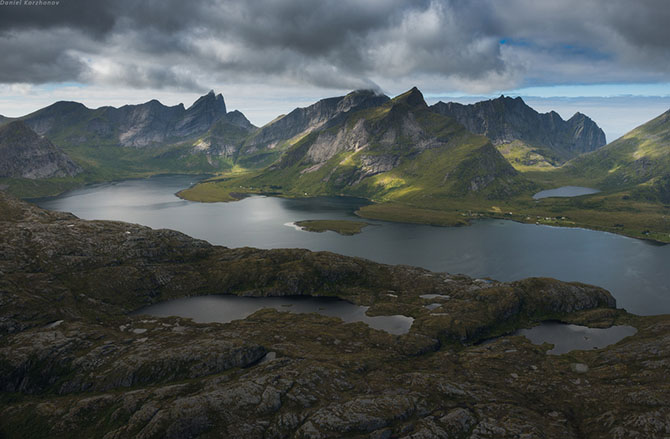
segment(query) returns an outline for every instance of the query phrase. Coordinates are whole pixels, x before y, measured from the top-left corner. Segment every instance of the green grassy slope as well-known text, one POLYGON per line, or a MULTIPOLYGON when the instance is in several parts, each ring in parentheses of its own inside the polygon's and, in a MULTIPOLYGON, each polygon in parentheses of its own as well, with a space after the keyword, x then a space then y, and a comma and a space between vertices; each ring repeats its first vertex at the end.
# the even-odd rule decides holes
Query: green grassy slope
POLYGON ((653 184, 654 181, 670 174, 670 110, 654 119, 636 128, 600 150, 577 158, 569 163, 564 170, 568 175, 578 177, 585 177, 595 182, 604 189, 625 189, 642 184, 653 184))

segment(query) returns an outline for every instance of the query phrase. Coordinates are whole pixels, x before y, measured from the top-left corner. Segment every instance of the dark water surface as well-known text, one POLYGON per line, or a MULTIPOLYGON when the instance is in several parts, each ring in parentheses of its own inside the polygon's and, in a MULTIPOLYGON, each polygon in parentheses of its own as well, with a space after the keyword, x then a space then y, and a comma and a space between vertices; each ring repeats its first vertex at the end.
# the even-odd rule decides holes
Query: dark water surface
POLYGON ((619 306, 631 312, 645 315, 670 313, 670 247, 603 232, 518 223, 501 220, 480 220, 467 227, 438 227, 367 220, 372 226, 364 228, 362 233, 352 236, 343 236, 333 232, 315 233, 298 230, 290 224, 295 221, 313 219, 340 219, 361 220, 353 214, 365 201, 352 198, 326 197, 303 199, 289 199, 256 196, 232 203, 198 203, 181 200, 173 194, 197 181, 193 176, 161 176, 148 179, 122 181, 83 188, 52 199, 37 201, 40 206, 50 209, 71 212, 84 219, 110 219, 142 224, 155 228, 171 228, 212 243, 233 247, 247 246, 270 249, 288 247, 330 251, 351 256, 358 256, 385 263, 421 266, 428 269, 508 281, 534 276, 546 276, 568 281, 579 281, 601 286, 613 292, 619 306))
POLYGON ((616 343, 624 338, 635 334, 637 330, 630 326, 613 326, 609 328, 600 329, 556 322, 543 322, 543 323, 530 329, 522 329, 515 332, 514 335, 522 335, 528 338, 532 343, 540 345, 545 342, 553 344, 554 348, 546 352, 549 354, 561 354, 569 352, 573 350, 589 350, 597 348, 603 348, 612 344, 616 343))
POLYGON ((539 199, 553 197, 572 197, 591 194, 601 192, 597 189, 589 188, 588 187, 568 186, 565 186, 557 188, 548 190, 541 191, 532 196, 535 200, 539 199))
POLYGON ((245 318, 257 311, 264 308, 273 308, 279 311, 297 313, 317 313, 327 316, 340 318, 345 322, 362 322, 375 329, 383 330, 392 334, 404 334, 408 332, 413 322, 413 318, 400 315, 370 317, 365 314, 368 307, 356 305, 346 301, 333 298, 301 297, 245 297, 218 295, 212 296, 200 296, 178 299, 160 303, 138 310, 134 314, 146 314, 159 317, 176 316, 191 318, 195 321, 201 323, 219 322, 224 323, 245 318))

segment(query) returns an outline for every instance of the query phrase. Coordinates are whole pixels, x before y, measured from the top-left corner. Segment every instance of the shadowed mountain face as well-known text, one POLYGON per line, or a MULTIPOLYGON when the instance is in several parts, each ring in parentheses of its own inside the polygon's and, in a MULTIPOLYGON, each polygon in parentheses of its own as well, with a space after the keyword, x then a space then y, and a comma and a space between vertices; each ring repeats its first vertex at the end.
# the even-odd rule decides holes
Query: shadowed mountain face
POLYGON ((565 122, 556 112, 540 114, 530 107, 519 97, 511 98, 502 96, 499 98, 467 105, 439 102, 430 108, 437 113, 453 117, 473 133, 485 135, 496 145, 506 144, 519 141, 543 155, 555 164, 560 164, 580 154, 596 150, 606 144, 605 134, 591 119, 581 113, 577 113, 565 122))
POLYGON ((83 170, 75 163, 61 150, 52 144, 48 139, 41 137, 21 121, 14 121, 0 127, 0 177, 26 178, 33 179, 56 177, 65 177, 77 175, 83 170))
POLYGON ((336 124, 349 114, 361 110, 382 105, 389 101, 388 97, 369 90, 359 90, 340 97, 335 97, 321 100, 314 104, 303 108, 298 108, 286 115, 282 115, 264 126, 246 140, 239 154, 244 161, 268 164, 279 157, 281 152, 311 132, 320 129, 336 124))
POLYGON ((140 105, 127 105, 119 108, 105 107, 90 109, 79 103, 73 102, 59 102, 24 117, 23 120, 38 133, 68 145, 98 145, 105 144, 140 148, 168 143, 173 143, 197 137, 206 133, 217 121, 230 119, 230 123, 246 130, 252 130, 253 126, 239 111, 231 112, 229 118, 223 96, 210 91, 186 110, 183 105, 168 107, 155 100, 140 105))

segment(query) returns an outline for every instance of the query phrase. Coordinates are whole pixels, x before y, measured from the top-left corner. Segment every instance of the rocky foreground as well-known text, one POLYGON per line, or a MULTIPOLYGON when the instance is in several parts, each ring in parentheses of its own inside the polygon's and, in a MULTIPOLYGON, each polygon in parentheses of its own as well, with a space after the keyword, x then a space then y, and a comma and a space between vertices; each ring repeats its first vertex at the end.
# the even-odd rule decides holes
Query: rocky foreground
POLYGON ((0 437, 180 438, 185 437, 300 438, 360 437, 391 438, 658 438, 670 436, 670 316, 637 317, 616 309, 610 293, 596 287, 539 278, 507 283, 436 273, 412 267, 383 265, 360 259, 301 250, 230 249, 211 245, 176 232, 117 222, 80 220, 69 214, 49 212, 0 194, 0 437), (259 296, 276 295, 334 295, 371 308, 368 313, 409 315, 416 318, 409 334, 398 336, 315 314, 292 314, 263 309, 246 319, 226 324, 197 324, 181 318, 151 318, 128 315, 142 306, 171 298, 218 293, 259 296), (605 349, 552 356, 544 354, 550 345, 535 346, 523 337, 503 336, 483 344, 478 342, 548 318, 595 326, 625 323, 636 327, 639 333, 605 349), (449 295, 438 310, 426 310, 423 294, 449 295))

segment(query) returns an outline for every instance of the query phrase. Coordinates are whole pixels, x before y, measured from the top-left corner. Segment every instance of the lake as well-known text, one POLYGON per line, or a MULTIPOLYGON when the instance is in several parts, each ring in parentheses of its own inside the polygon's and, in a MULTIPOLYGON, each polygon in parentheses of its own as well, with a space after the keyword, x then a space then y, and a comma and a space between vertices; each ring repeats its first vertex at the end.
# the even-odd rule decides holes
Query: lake
POLYGON ((533 198, 537 200, 545 198, 554 197, 573 197, 597 193, 601 192, 597 189, 585 187, 571 186, 564 186, 558 188, 547 190, 541 191, 533 195, 533 198))
POLYGON ((139 315, 145 314, 160 317, 177 316, 190 318, 199 323, 207 323, 214 322, 225 323, 245 318, 257 311, 264 308, 272 308, 282 312, 303 313, 316 313, 327 316, 341 318, 345 323, 354 322, 363 322, 372 328, 381 330, 398 335, 407 333, 413 322, 413 318, 400 315, 370 317, 366 313, 368 307, 356 305, 346 301, 335 298, 305 297, 296 296, 282 297, 243 297, 224 295, 211 295, 184 298, 163 302, 143 308, 132 314, 139 315))
POLYGON ((634 335, 637 331, 634 327, 623 325, 607 328, 591 328, 583 326, 556 322, 544 322, 539 325, 529 329, 522 329, 517 331, 512 335, 521 335, 526 337, 534 344, 540 345, 546 342, 554 345, 554 347, 546 353, 556 355, 565 353, 575 350, 588 350, 606 347, 619 341, 626 337, 634 335))
POLYGON ((368 220, 370 224, 359 235, 345 236, 333 232, 315 233, 298 230, 290 223, 311 219, 340 219, 361 220, 353 214, 366 201, 353 198, 331 197, 296 199, 254 196, 233 203, 197 203, 179 199, 174 194, 196 182, 196 177, 173 175, 95 185, 76 190, 55 198, 35 201, 47 209, 72 212, 81 218, 119 220, 160 228, 174 229, 215 244, 231 247, 250 246, 260 248, 304 248, 316 251, 325 250, 351 256, 357 256, 384 263, 414 265, 437 271, 466 274, 477 278, 486 277, 506 281, 535 276, 546 276, 568 281, 578 281, 602 286, 613 293, 619 306, 633 313, 645 315, 670 313, 670 247, 608 233, 576 228, 562 228, 500 220, 480 220, 467 227, 439 227, 368 220))

